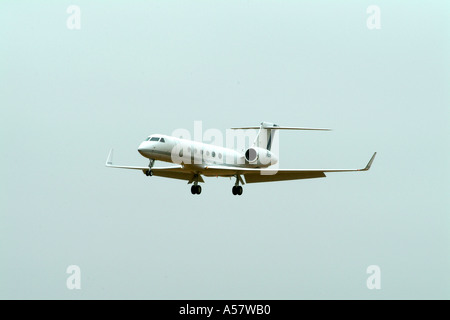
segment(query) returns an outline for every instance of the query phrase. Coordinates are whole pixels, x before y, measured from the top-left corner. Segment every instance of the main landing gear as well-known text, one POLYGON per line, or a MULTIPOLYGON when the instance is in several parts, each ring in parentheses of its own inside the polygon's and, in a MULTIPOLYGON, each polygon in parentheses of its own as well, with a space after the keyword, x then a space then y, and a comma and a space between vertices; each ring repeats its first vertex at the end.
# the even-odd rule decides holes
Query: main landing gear
POLYGON ((194 174, 193 178, 188 182, 190 183, 194 183, 191 187, 191 192, 194 196, 194 194, 200 195, 202 189, 200 185, 198 185, 199 181, 199 176, 198 174, 194 174))
POLYGON ((238 186, 240 185, 236 186, 233 186, 232 191, 233 195, 242 195, 243 191, 243 190, 242 186, 238 186))
POLYGON ((200 185, 192 185, 191 188, 191 193, 194 194, 199 194, 197 195, 201 194, 201 191, 202 189, 200 185))
POLYGON ((244 183, 244 182, 240 176, 241 175, 236 175, 236 180, 235 184, 232 188, 232 194, 235 195, 242 195, 243 191, 242 185, 241 187, 239 184, 240 181, 243 185, 244 183))

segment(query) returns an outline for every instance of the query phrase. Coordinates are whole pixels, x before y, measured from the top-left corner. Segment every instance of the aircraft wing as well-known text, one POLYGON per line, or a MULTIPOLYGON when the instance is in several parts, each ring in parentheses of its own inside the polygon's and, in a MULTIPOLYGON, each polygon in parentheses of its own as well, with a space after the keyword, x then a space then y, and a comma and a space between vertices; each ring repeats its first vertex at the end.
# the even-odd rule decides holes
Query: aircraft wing
POLYGON ((300 179, 306 179, 326 177, 325 172, 341 172, 364 171, 369 170, 377 153, 375 152, 365 167, 361 169, 281 169, 259 168, 241 168, 225 166, 207 166, 205 169, 205 173, 223 176, 244 175, 246 183, 268 182, 273 181, 295 180, 300 179))
MULTIPOLYGON (((175 179, 186 180, 191 182, 195 173, 185 170, 180 164, 175 166, 163 167, 152 167, 151 171, 153 176, 157 176, 175 179)), ((133 166, 112 165, 112 151, 111 149, 106 162, 106 167, 125 169, 140 170, 146 173, 149 169, 149 167, 133 166)), ((198 182, 205 182, 200 175, 198 178, 198 182)))

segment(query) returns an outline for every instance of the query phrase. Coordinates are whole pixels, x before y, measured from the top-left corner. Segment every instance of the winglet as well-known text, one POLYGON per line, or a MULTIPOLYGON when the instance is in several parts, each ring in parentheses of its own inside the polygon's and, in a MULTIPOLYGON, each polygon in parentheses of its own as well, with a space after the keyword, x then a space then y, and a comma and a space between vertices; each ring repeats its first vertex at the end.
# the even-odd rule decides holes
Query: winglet
POLYGON ((109 153, 108 157, 106 161, 106 165, 105 163, 106 166, 111 166, 112 164, 113 149, 111 149, 109 153))
POLYGON ((366 171, 369 170, 372 164, 377 153, 378 152, 375 152, 364 169, 360 170, 362 171, 366 171))

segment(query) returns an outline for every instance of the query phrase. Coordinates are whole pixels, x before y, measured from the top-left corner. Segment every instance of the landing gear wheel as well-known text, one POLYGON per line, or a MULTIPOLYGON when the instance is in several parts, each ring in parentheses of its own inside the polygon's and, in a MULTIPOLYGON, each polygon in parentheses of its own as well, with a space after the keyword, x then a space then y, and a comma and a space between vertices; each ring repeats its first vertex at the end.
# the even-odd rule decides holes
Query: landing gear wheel
POLYGON ((151 170, 150 169, 146 171, 145 174, 147 176, 152 176, 153 174, 151 170))
POLYGON ((243 190, 242 186, 234 186, 233 185, 232 190, 233 195, 242 195, 243 191, 243 190))
POLYGON ((191 193, 194 194, 201 194, 201 186, 199 185, 193 185, 191 188, 191 193))

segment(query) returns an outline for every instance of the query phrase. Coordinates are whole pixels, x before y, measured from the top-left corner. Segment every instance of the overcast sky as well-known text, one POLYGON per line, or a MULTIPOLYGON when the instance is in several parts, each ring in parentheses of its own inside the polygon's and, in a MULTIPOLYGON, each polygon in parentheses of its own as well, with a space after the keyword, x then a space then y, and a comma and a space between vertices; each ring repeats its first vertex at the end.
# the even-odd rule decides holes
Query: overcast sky
POLYGON ((0 6, 0 124, 1 161, 0 178, 0 299, 106 299, 110 298, 175 299, 450 299, 449 107, 450 103, 450 6, 448 1, 119 1, 88 1, 1 1, 0 6), (145 165, 149 162, 136 151, 139 143, 152 133, 170 134, 179 128, 194 131, 194 121, 202 121, 203 130, 250 126, 266 121, 285 126, 331 127, 331 132, 280 132, 280 168, 363 168, 375 150, 378 154, 369 172, 330 174, 324 179, 245 185, 243 196, 232 196, 233 179, 205 178, 201 196, 192 196, 187 182, 146 176, 139 172, 104 167, 109 148, 114 148, 116 164, 145 165), (71 265, 80 266, 81 289, 68 290, 66 268, 71 265), (381 290, 367 288, 367 267, 375 265, 381 269, 381 290), (69 5, 76 5, 81 11, 79 29, 71 29, 69 5), (372 14, 365 11, 371 4, 380 9, 379 29, 369 29, 372 14))

